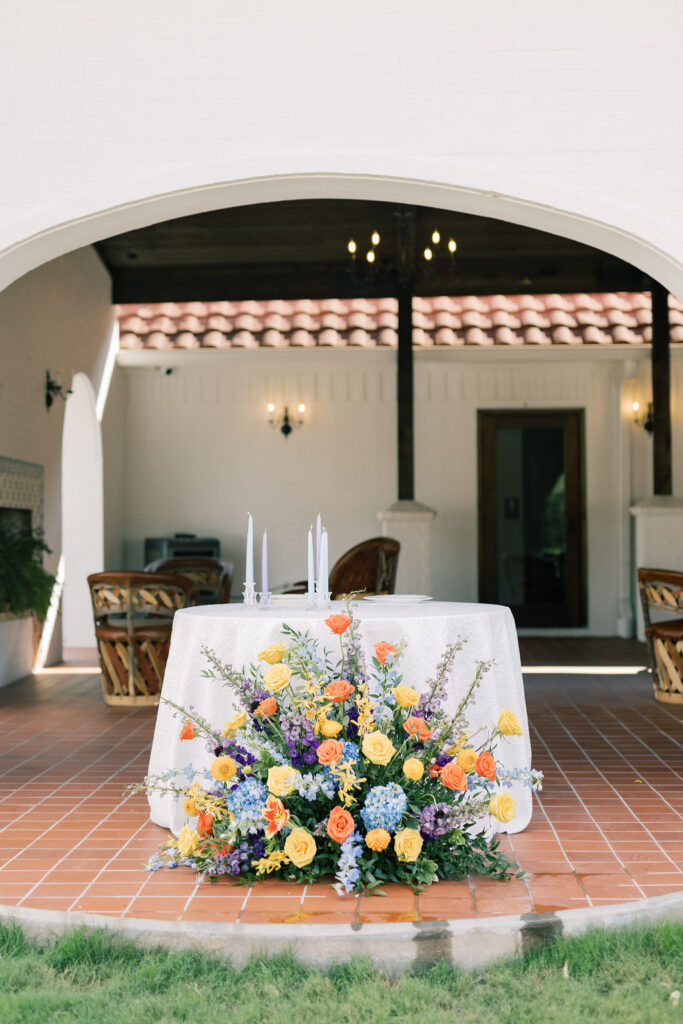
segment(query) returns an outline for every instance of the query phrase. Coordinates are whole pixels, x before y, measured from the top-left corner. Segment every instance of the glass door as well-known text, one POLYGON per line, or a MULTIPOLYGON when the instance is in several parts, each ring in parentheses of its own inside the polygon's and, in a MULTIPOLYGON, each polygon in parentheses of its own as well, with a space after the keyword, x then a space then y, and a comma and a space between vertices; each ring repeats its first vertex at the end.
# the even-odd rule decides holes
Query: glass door
POLYGON ((519 626, 584 626, 586 585, 583 447, 583 412, 567 411, 479 412, 479 544, 480 600, 510 606, 519 626))

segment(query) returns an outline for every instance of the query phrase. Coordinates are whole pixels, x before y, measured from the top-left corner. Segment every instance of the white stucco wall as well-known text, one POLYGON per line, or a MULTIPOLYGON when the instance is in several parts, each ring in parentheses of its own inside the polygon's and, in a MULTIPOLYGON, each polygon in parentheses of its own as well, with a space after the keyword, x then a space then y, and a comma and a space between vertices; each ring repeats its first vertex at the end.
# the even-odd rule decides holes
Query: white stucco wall
MULTIPOLYGON (((45 540, 54 553, 46 559, 46 567, 56 572, 61 552, 61 458, 64 403, 58 398, 48 412, 45 407, 45 374, 48 370, 68 387, 75 373, 82 370, 89 377, 97 394, 99 388, 114 320, 113 308, 110 303, 110 278, 93 249, 84 249, 58 259, 30 273, 0 293, 0 455, 41 464, 45 469, 44 514, 45 540)), ((52 654, 59 655, 58 642, 52 654)), ((59 641, 59 628, 54 636, 59 641)))
POLYGON ((190 212, 243 202, 311 195, 353 195, 430 203, 531 223, 597 244, 634 262, 683 295, 683 148, 677 128, 683 108, 679 55, 683 8, 672 0, 655 0, 646 8, 613 0, 555 5, 539 0, 518 4, 489 0, 474 5, 446 0, 347 3, 338 9, 309 0, 251 6, 215 0, 89 3, 84 0, 33 0, 0 6, 0 100, 4 156, 0 168, 0 286, 51 257, 122 229, 190 212))
MULTIPOLYGON (((375 515, 396 498, 395 354, 389 351, 290 350, 218 353, 122 354, 122 361, 151 360, 156 366, 119 368, 120 385, 125 394, 123 492, 124 564, 131 569, 142 565, 144 537, 186 531, 220 538, 225 556, 235 561, 237 590, 243 577, 243 541, 247 511, 255 513, 257 530, 268 528, 272 583, 305 578, 305 538, 308 525, 320 510, 329 528, 331 562, 354 543, 381 532, 375 515), (267 425, 266 403, 272 400, 277 405, 307 403, 307 424, 287 440, 267 425)), ((585 409, 589 633, 609 636, 625 628, 631 609, 630 502, 651 493, 647 462, 651 438, 629 424, 628 405, 635 384, 625 382, 641 374, 646 388, 647 353, 593 350, 585 352, 550 350, 416 352, 416 497, 438 513, 433 526, 432 561, 433 595, 444 599, 477 600, 478 591, 477 409, 576 408, 585 409)), ((676 481, 683 477, 683 426, 674 408, 676 481)))

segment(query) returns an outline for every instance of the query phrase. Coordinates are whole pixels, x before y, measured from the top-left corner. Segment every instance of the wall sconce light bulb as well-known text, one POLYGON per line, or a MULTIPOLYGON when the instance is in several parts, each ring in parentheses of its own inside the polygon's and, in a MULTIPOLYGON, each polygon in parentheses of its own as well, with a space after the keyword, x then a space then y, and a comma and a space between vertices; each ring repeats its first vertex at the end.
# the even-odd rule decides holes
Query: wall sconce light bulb
POLYGON ((457 245, 456 241, 452 238, 450 238, 448 244, 448 249, 451 254, 455 253, 456 249, 457 249, 457 245))
POLYGON ((424 251, 424 258, 427 262, 431 260, 433 255, 432 251, 428 246, 424 251))
POLYGON ((306 408, 305 404, 301 403, 298 406, 298 412, 303 415, 305 412, 306 408))
POLYGON ((357 252, 357 246, 354 239, 350 239, 347 246, 348 252, 353 255, 357 252))
POLYGON ((377 246, 380 241, 380 234, 375 229, 371 236, 371 241, 373 246, 377 246))
POLYGON ((637 401, 633 401, 632 404, 632 409, 633 413, 637 413, 639 411, 640 407, 640 403, 637 401))
POLYGON ((374 251, 370 250, 369 250, 366 255, 366 259, 368 263, 373 263, 375 260, 375 255, 374 251))
POLYGON ((438 245, 440 241, 440 234, 438 230, 434 230, 432 234, 432 242, 436 245, 438 245))

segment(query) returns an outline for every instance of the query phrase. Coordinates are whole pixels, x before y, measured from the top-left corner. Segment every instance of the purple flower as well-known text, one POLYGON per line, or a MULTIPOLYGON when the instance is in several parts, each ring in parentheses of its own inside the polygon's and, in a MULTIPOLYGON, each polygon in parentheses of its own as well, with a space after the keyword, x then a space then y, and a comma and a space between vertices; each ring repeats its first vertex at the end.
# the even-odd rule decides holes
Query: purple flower
POLYGON ((424 839, 431 840, 435 840, 448 833, 453 827, 451 819, 451 806, 446 803, 439 803, 435 805, 428 805, 421 810, 419 818, 420 822, 420 832, 424 839))

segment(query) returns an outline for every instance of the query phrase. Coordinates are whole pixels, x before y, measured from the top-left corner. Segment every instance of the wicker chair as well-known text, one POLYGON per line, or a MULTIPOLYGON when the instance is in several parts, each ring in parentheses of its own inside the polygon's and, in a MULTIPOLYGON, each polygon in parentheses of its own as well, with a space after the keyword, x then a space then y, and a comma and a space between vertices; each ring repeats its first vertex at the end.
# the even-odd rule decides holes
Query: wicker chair
POLYGON ((401 543, 391 538, 385 537, 378 537, 362 542, 349 550, 334 564, 329 577, 329 586, 333 599, 337 599, 350 592, 362 591, 368 594, 393 594, 395 590, 396 574, 401 543))
POLYGON ((666 570, 640 568, 637 573, 639 590, 642 606, 650 667, 653 680, 655 698, 661 702, 683 704, 683 616, 683 573, 666 570), (652 613, 678 616, 674 619, 666 618, 652 622, 652 613))
POLYGON ((179 574, 191 580, 199 590, 199 604, 229 603, 234 569, 233 563, 208 557, 187 557, 172 557, 159 559, 145 566, 145 572, 159 572, 179 574))
POLYGON ((103 695, 106 703, 116 706, 152 705, 157 703, 162 684, 170 642, 173 616, 178 609, 198 604, 199 592, 192 581, 180 575, 138 572, 105 572, 88 576, 95 621, 95 631, 102 674, 103 695))

